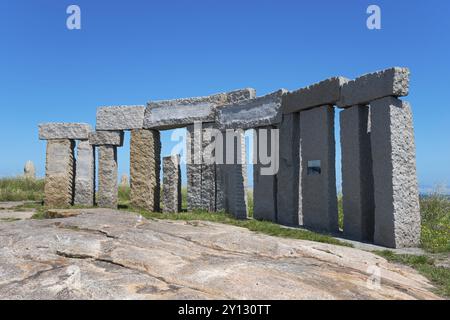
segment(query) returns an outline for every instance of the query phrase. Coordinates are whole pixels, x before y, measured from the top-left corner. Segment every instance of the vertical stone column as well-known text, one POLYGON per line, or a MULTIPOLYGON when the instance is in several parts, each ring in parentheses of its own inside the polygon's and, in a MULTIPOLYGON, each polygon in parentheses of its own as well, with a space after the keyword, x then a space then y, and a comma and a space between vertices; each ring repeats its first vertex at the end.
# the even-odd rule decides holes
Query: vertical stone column
POLYGON ((381 245, 395 248, 416 246, 420 243, 421 221, 419 203, 419 197, 416 172, 415 145, 412 112, 409 104, 393 97, 387 97, 371 102, 371 136, 375 200, 375 224, 374 243, 381 245))
POLYGON ((160 135, 159 131, 144 129, 131 130, 130 155, 130 167, 131 205, 136 208, 142 209, 154 212, 160 211, 160 154, 161 148, 160 135))
POLYGON ((48 140, 46 154, 46 173, 44 191, 44 201, 46 206, 51 207, 63 207, 72 205, 73 201, 74 183, 74 149, 75 143, 73 140, 63 139, 57 139, 53 140, 48 140))
POLYGON ((254 219, 277 222, 277 174, 265 174, 263 169, 268 167, 268 164, 263 161, 260 154, 261 148, 266 153, 273 156, 274 152, 278 152, 278 146, 279 142, 276 138, 273 146, 275 131, 276 128, 270 126, 261 128, 255 129, 253 142, 254 146, 254 158, 256 161, 253 168, 253 181, 254 185, 253 192, 253 204, 254 202, 253 215, 254 219))
POLYGON ((244 130, 226 130, 224 141, 226 164, 221 168, 225 186, 225 202, 224 200, 225 211, 231 214, 238 219, 245 219, 248 217, 247 196, 246 188, 247 184, 247 172, 245 163, 246 155, 244 130))
POLYGON ((187 171, 187 205, 188 211, 198 210, 201 209, 201 193, 202 171, 202 164, 201 166, 202 158, 202 134, 201 130, 195 130, 194 124, 187 127, 187 137, 186 142, 187 144, 186 149, 188 154, 187 159, 187 163, 186 167, 187 171))
POLYGON ((76 167, 75 188, 74 204, 76 205, 93 206, 95 198, 95 147, 90 144, 88 140, 83 140, 78 142, 77 151, 76 167))
POLYGON ((172 156, 163 158, 163 213, 176 213, 181 212, 181 180, 180 159, 179 155, 172 156))
POLYGON ((209 146, 213 146, 214 140, 214 132, 211 131, 215 127, 211 124, 204 124, 202 132, 202 147, 203 159, 201 169, 201 193, 200 191, 201 199, 200 206, 202 210, 212 212, 216 211, 216 165, 214 161, 214 154, 209 146))
POLYGON ((336 187, 335 166, 335 148, 334 125, 334 108, 331 106, 323 106, 309 110, 300 112, 300 131, 301 169, 301 180, 303 223, 307 227, 321 231, 334 232, 338 232, 338 217, 336 187))
POLYGON ((298 226, 302 221, 302 210, 300 202, 300 195, 302 187, 299 177, 301 160, 299 149, 300 145, 299 130, 299 113, 283 114, 283 120, 279 128, 279 162, 279 169, 277 177, 277 222, 284 225, 298 226))
POLYGON ((369 107, 365 106, 356 106, 343 110, 340 114, 341 148, 342 162, 342 181, 344 224, 344 233, 347 237, 355 240, 372 242, 374 230, 374 205, 373 184, 372 161, 370 135, 368 124, 369 122, 369 107))
POLYGON ((97 203, 99 207, 117 209, 118 201, 118 178, 117 151, 117 146, 107 145, 102 145, 98 147, 98 166, 99 164, 98 173, 98 194, 97 203))

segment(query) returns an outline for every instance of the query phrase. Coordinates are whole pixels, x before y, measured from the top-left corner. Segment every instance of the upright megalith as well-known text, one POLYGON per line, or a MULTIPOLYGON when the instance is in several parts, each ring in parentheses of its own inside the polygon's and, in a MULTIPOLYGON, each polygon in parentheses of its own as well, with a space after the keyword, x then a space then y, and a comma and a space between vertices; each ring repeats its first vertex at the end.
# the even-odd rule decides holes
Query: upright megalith
POLYGON ((39 139, 43 140, 47 140, 45 191, 45 204, 50 207, 54 207, 67 206, 73 204, 75 188, 75 158, 74 154, 75 140, 87 140, 92 129, 90 125, 82 123, 47 123, 39 125, 39 139))
POLYGON ((302 210, 300 200, 300 194, 303 187, 300 181, 299 176, 301 168, 300 167, 301 160, 299 150, 300 140, 299 113, 283 114, 283 121, 279 127, 279 168, 277 178, 277 222, 284 225, 296 226, 302 223, 302 210))
POLYGON ((254 156, 255 163, 253 167, 253 181, 254 185, 253 190, 253 215, 254 219, 276 222, 277 220, 277 181, 278 165, 270 162, 270 158, 275 158, 274 155, 279 152, 279 138, 278 129, 272 126, 255 129, 253 143, 254 156))
POLYGON ((123 146, 123 138, 124 134, 123 131, 97 131, 89 134, 89 142, 92 146, 96 146, 98 150, 98 182, 97 205, 101 207, 110 208, 116 208, 118 204, 118 181, 117 147, 123 146))
POLYGON ((63 207, 73 205, 74 179, 74 152, 75 142, 68 139, 52 139, 47 142, 46 161, 46 170, 44 192, 44 202, 47 207, 63 207))
POLYGON ((25 179, 29 179, 33 180, 36 179, 36 172, 34 164, 32 161, 27 161, 24 167, 24 177, 25 179))
POLYGON ((210 150, 213 146, 215 137, 215 132, 213 124, 208 124, 203 126, 202 133, 202 144, 203 158, 201 168, 201 175, 200 208, 203 210, 210 212, 216 211, 216 165, 214 157, 214 150, 210 150))
POLYGON ((88 140, 83 140, 78 143, 77 147, 76 164, 75 186, 74 205, 93 206, 95 201, 95 149, 88 140))
POLYGON ((219 180, 223 185, 224 191, 223 200, 224 202, 220 206, 224 208, 226 212, 231 214, 238 219, 246 219, 248 215, 247 182, 246 156, 245 137, 243 130, 238 130, 228 129, 224 132, 223 145, 225 149, 224 155, 226 164, 218 165, 221 176, 219 180))
POLYGON ((190 124, 187 128, 186 144, 187 156, 187 162, 186 166, 187 174, 187 205, 188 211, 198 210, 202 208, 201 192, 202 188, 202 164, 203 160, 202 135, 202 129, 190 124))
POLYGON ((303 222, 304 226, 321 231, 330 232, 334 232, 338 231, 338 217, 336 188, 335 165, 334 107, 332 106, 323 106, 309 110, 300 112, 300 146, 301 168, 301 191, 303 222))
POLYGON ((368 106, 354 106, 340 112, 341 151, 342 167, 342 183, 343 203, 344 223, 343 230, 346 237, 356 240, 372 242, 374 230, 374 213, 375 207, 374 203, 372 161, 369 120, 370 111, 368 106))
POLYGON ((131 205, 136 208, 142 209, 153 212, 158 212, 160 208, 160 155, 161 149, 160 134, 158 130, 139 129, 131 130, 130 151, 130 185, 131 189, 130 194, 131 205))
POLYGON ((163 158, 163 213, 176 213, 181 212, 181 200, 182 202, 181 193, 181 178, 180 159, 180 155, 174 155, 163 158))
POLYGON ((105 208, 117 208, 118 202, 118 183, 117 179, 118 174, 117 172, 118 168, 117 159, 117 146, 109 145, 100 145, 98 148, 98 189, 97 206, 105 208))
POLYGON ((387 97, 371 102, 371 140, 375 197, 375 222, 374 243, 381 245, 395 248, 416 246, 420 243, 421 222, 416 170, 415 145, 413 123, 411 108, 409 104, 393 97, 387 97))

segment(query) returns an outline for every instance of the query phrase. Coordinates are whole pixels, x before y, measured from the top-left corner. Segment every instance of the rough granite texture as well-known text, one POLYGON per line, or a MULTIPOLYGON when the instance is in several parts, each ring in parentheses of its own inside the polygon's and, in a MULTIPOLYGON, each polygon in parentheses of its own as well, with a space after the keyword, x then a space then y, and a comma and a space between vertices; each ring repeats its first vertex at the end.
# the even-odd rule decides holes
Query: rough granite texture
POLYGON ((131 190, 130 195, 131 205, 135 208, 143 209, 148 211, 155 212, 160 211, 160 170, 161 166, 160 161, 161 144, 159 131, 153 130, 141 129, 131 131, 130 150, 130 182, 131 190))
POLYGON ((214 134, 211 130, 213 127, 212 123, 207 126, 203 126, 202 135, 202 148, 204 156, 202 165, 201 170, 201 209, 210 212, 216 211, 216 165, 213 157, 214 155, 209 147, 214 145, 214 134))
POLYGON ((39 139, 42 140, 66 139, 75 140, 86 140, 89 138, 89 134, 92 130, 92 128, 89 124, 81 123, 46 123, 44 124, 39 124, 39 139))
POLYGON ((370 101, 390 96, 394 96, 396 97, 408 95, 409 89, 409 69, 407 68, 394 67, 389 69, 368 74, 348 82, 342 86, 341 95, 341 100, 336 104, 340 107, 348 107, 358 105, 365 105, 370 103, 370 101))
POLYGON ((341 148, 342 170, 342 182, 344 225, 343 229, 346 237, 352 239, 360 241, 372 242, 374 231, 374 211, 375 209, 374 200, 372 160, 370 134, 368 126, 370 112, 368 106, 354 106, 340 112, 340 126, 341 148))
POLYGON ((198 210, 202 209, 202 197, 201 193, 202 171, 203 148, 202 143, 202 130, 195 128, 193 124, 187 127, 186 138, 187 162, 186 168, 187 172, 187 205, 188 211, 198 210))
POLYGON ((181 212, 182 207, 181 206, 182 202, 181 195, 181 178, 180 159, 180 155, 174 155, 176 156, 164 157, 163 160, 163 213, 176 213, 181 212))
POLYGON ((104 208, 117 208, 118 202, 118 177, 117 150, 117 146, 98 146, 98 189, 97 206, 104 208))
POLYGON ((218 106, 255 98, 256 94, 254 89, 248 88, 226 93, 222 93, 204 97, 198 97, 161 101, 149 102, 145 112, 144 128, 148 128, 161 130, 178 128, 193 124, 195 122, 214 122, 215 118, 215 108, 218 106))
POLYGON ((225 211, 229 213, 238 219, 246 219, 248 215, 247 196, 247 170, 246 165, 241 163, 246 160, 245 136, 244 130, 238 130, 234 132, 232 130, 227 133, 233 132, 232 135, 225 133, 224 138, 224 145, 227 151, 234 149, 234 157, 229 154, 225 154, 228 159, 225 164, 221 165, 221 169, 219 169, 222 176, 219 182, 224 183, 224 189, 225 193, 224 198, 224 205, 225 211))
POLYGON ((44 193, 44 202, 47 207, 63 207, 73 205, 74 181, 74 168, 75 164, 74 159, 74 152, 75 142, 71 140, 50 140, 47 142, 46 161, 46 169, 44 193))
POLYGON ((253 219, 277 222, 277 174, 267 175, 261 170, 270 166, 259 156, 260 149, 264 149, 263 145, 269 156, 278 151, 278 147, 279 141, 278 136, 275 132, 274 127, 264 127, 255 130, 253 143, 254 149, 254 156, 256 160, 253 166, 253 201, 254 205, 253 212, 253 219))
POLYGON ((243 130, 265 126, 279 124, 282 120, 282 98, 288 91, 284 89, 280 89, 280 90, 262 97, 238 102, 232 104, 221 106, 216 109, 216 123, 219 129, 243 129, 243 130))
POLYGON ((96 126, 96 130, 104 130, 108 131, 110 130, 115 131, 126 130, 141 129, 143 126, 145 106, 112 106, 110 107, 100 107, 97 109, 96 126))
POLYGON ((376 244, 396 248, 417 246, 420 242, 421 224, 418 187, 416 173, 415 142, 411 107, 408 103, 392 97, 388 97, 371 102, 371 137, 375 196, 375 229, 374 240, 376 244))
POLYGON ((89 141, 91 145, 97 146, 104 145, 111 145, 121 147, 123 146, 124 138, 124 132, 122 131, 96 131, 89 134, 89 141))
POLYGON ((331 106, 324 106, 317 108, 300 112, 300 129, 301 171, 301 182, 303 225, 314 230, 329 232, 338 232, 338 216, 336 186, 335 167, 335 143, 334 120, 334 108, 331 106), (317 161, 318 159, 321 163, 321 174, 313 174, 308 171, 308 165, 309 161, 317 161))
POLYGON ((350 80, 343 77, 334 77, 298 90, 289 93, 283 97, 283 111, 285 114, 290 113, 297 112, 324 105, 332 105, 339 101, 341 94, 341 87, 350 80))
POLYGON ((36 170, 33 162, 31 161, 27 161, 24 167, 24 177, 27 179, 32 179, 32 180, 36 179, 36 170))
POLYGON ((297 226, 302 222, 302 211, 300 202, 300 195, 302 187, 299 179, 300 168, 299 147, 300 143, 299 130, 299 113, 283 114, 283 121, 279 127, 279 169, 277 177, 277 222, 284 225, 297 226))
POLYGON ((218 299, 222 300, 321 299, 339 300, 344 299, 364 300, 381 299, 403 300, 418 299, 441 299, 432 292, 433 288, 429 281, 409 267, 390 263, 383 258, 372 253, 352 248, 301 240, 288 239, 259 234, 240 227, 209 222, 149 220, 133 213, 104 209, 89 209, 76 216, 63 219, 35 220, 0 223, 0 269, 2 273, 0 284, 0 299, 59 300, 79 299, 84 300, 163 300, 218 299), (383 279, 379 289, 374 290, 367 287, 371 274, 367 272, 369 266, 378 266, 383 279))
POLYGON ((86 140, 78 142, 77 149, 76 165, 75 186, 74 204, 76 205, 93 206, 95 199, 95 148, 86 140))

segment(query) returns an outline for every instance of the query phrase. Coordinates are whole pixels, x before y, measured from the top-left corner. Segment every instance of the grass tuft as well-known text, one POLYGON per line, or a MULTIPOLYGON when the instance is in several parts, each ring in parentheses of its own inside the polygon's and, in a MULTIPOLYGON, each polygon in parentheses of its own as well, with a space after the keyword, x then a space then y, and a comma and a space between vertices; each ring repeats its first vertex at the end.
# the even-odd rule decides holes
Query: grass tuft
POLYGON ((21 177, 14 178, 0 178, 0 201, 42 201, 44 192, 44 179, 28 179, 21 177))

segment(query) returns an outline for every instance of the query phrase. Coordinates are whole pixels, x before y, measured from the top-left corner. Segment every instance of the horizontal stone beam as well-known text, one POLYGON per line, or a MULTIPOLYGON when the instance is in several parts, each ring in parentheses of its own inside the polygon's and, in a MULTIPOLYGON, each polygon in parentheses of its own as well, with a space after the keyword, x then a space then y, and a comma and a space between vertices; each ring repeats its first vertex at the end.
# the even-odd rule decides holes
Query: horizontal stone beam
POLYGON ((151 102, 148 103, 145 113, 144 128, 162 130, 171 129, 188 126, 196 122, 214 122, 215 118, 215 108, 219 106, 254 98, 256 95, 255 89, 247 88, 226 93, 221 93, 209 96, 151 102))
POLYGON ((362 76, 354 80, 348 82, 342 86, 341 94, 341 98, 337 105, 342 108, 358 105, 364 105, 368 104, 372 101, 378 99, 391 96, 395 97, 406 96, 409 92, 409 75, 410 73, 408 68, 395 67, 392 68, 362 76))
POLYGON ((216 122, 220 130, 231 129, 248 129, 277 124, 282 121, 282 98, 288 91, 284 89, 281 89, 265 96, 218 107, 216 111, 216 122))
POLYGON ((93 129, 89 124, 81 123, 47 123, 43 124, 39 124, 39 140, 55 140, 59 139, 80 140, 86 140, 89 138, 89 134, 93 129))
POLYGON ((122 147, 123 146, 124 136, 124 132, 122 131, 96 131, 89 134, 89 143, 94 146, 109 145, 122 147))
POLYGON ((143 125, 144 118, 145 106, 112 106, 110 107, 100 107, 97 109, 96 124, 96 129, 100 131, 104 130, 107 131, 111 130, 112 131, 125 130, 142 129, 143 125))
POLYGON ((283 113, 287 114, 322 106, 325 105, 333 105, 339 101, 341 96, 341 87, 350 80, 343 77, 334 77, 323 81, 289 93, 283 97, 283 113))

